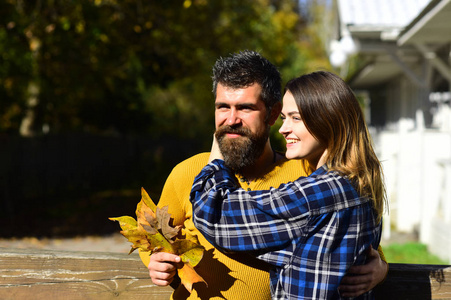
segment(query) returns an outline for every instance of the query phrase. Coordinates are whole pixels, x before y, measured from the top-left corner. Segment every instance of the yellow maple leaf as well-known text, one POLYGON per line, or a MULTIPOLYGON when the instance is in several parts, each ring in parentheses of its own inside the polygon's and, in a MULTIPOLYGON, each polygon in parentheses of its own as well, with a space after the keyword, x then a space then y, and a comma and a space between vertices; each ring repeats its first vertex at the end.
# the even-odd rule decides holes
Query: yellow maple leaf
POLYGON ((197 282, 207 282, 193 269, 201 261, 205 248, 198 243, 197 237, 189 235, 184 238, 180 238, 181 230, 181 226, 172 227, 169 223, 171 216, 168 212, 168 207, 159 208, 153 202, 146 191, 142 188, 142 198, 137 207, 136 212, 137 220, 129 216, 118 217, 109 219, 113 221, 118 221, 122 231, 119 232, 132 243, 131 249, 129 254, 138 249, 145 252, 166 252, 175 254, 180 256, 183 263, 183 267, 177 270, 182 283, 188 291, 192 291, 193 284, 197 282))

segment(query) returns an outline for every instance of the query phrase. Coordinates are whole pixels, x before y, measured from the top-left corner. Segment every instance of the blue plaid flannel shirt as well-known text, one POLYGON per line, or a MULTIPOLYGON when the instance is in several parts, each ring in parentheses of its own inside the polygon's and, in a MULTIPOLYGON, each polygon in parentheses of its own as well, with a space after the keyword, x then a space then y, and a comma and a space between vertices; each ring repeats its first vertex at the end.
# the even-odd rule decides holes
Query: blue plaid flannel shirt
MULTIPOLYGON (((254 191, 248 192, 240 188, 233 173, 224 164, 223 160, 215 160, 204 168, 195 179, 190 197, 193 207, 193 218, 196 226, 210 243, 221 249, 229 251, 249 251, 275 267, 270 271, 271 290, 273 299, 341 299, 337 288, 350 265, 364 263, 366 250, 372 245, 375 250, 379 246, 381 232, 381 222, 377 223, 377 219, 373 211, 371 202, 368 198, 360 197, 349 181, 335 172, 328 172, 325 166, 318 169, 308 177, 302 177, 295 181, 282 185, 277 189, 254 191)), ((371 291, 362 295, 357 299, 374 299, 371 291)))

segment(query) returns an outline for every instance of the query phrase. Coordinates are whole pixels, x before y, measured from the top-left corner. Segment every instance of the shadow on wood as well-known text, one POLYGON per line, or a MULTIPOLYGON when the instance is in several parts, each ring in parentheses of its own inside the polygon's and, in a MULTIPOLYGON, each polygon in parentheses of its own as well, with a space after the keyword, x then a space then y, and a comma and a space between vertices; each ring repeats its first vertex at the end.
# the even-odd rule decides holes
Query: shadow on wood
POLYGON ((389 266, 389 272, 385 282, 375 289, 376 299, 389 300, 414 300, 443 299, 451 299, 451 270, 450 266, 438 265, 399 264, 398 264, 391 263, 389 266))

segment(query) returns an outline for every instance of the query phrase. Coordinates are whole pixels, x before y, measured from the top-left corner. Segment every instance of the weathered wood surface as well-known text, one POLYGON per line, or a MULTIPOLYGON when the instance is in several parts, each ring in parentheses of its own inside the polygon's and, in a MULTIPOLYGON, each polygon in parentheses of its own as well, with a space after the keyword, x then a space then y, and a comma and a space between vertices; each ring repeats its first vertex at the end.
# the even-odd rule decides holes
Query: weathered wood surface
POLYGON ((140 260, 138 255, 134 253, 130 255, 118 253, 78 252, 51 251, 47 250, 15 249, 0 248, 0 299, 43 299, 47 300, 60 299, 149 299, 153 300, 169 299, 172 288, 163 288, 155 286, 151 281, 147 270, 140 260))
MULTIPOLYGON (((74 252, 22 249, 14 249, 0 248, 0 299, 43 299, 47 300, 62 299, 146 299, 154 300, 169 299, 172 289, 154 286, 149 277, 147 269, 143 266, 137 254, 131 254, 88 252, 74 252)), ((451 299, 451 266, 400 264, 390 264, 390 269, 386 281, 375 290, 376 299, 389 300, 400 300, 451 299)))

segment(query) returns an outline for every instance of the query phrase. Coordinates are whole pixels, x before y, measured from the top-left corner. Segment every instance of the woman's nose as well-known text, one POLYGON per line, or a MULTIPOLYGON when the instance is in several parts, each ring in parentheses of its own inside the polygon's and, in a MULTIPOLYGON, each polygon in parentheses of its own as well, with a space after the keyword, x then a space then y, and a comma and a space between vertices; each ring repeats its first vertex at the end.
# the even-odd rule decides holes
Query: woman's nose
POLYGON ((289 132, 290 128, 287 121, 285 120, 284 120, 280 128, 279 129, 279 133, 283 134, 289 132))

